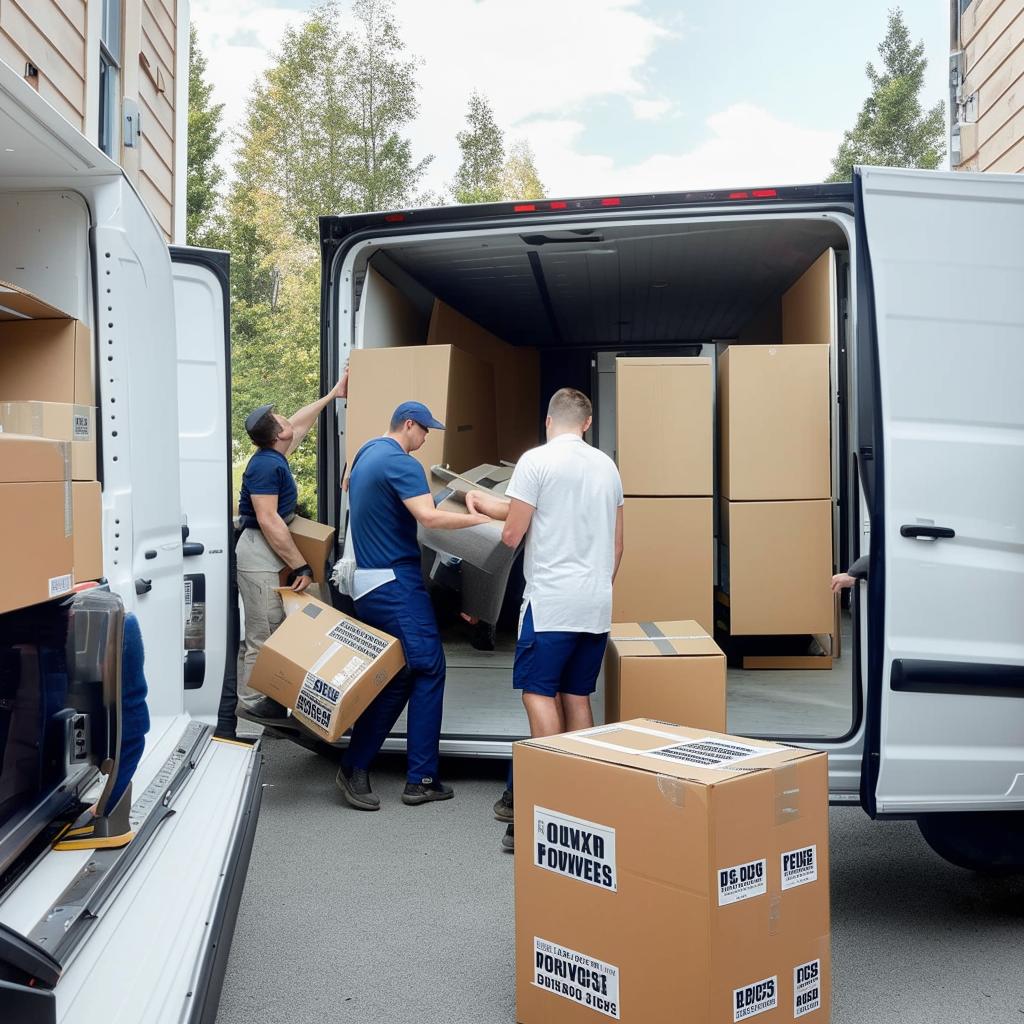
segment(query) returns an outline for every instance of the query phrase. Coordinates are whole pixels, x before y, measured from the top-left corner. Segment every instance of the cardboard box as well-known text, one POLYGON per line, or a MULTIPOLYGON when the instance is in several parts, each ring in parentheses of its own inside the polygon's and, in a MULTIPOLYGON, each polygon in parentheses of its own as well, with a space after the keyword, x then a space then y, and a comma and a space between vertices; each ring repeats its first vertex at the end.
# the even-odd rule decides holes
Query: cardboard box
POLYGON ((336 532, 335 528, 296 515, 288 524, 292 538, 306 562, 314 571, 314 582, 320 584, 327 583, 328 562, 332 560, 336 532))
POLYGON ((614 722, 642 717, 722 732, 726 729, 726 658, 715 642, 696 621, 613 623, 604 665, 605 722, 614 722))
POLYGON ((6 282, 0 282, 0 401, 40 401, 96 406, 91 335, 85 325, 26 291, 6 282))
POLYGON ((0 533, 4 538, 3 570, 0 574, 0 613, 40 603, 69 593, 73 587, 73 521, 69 443, 11 434, 0 434, 0 533))
POLYGON ((491 365, 494 373, 497 420, 498 459, 514 462, 526 451, 541 443, 540 380, 539 354, 535 348, 512 346, 440 300, 435 300, 427 337, 428 345, 452 344, 491 365))
POLYGON ((781 302, 782 324, 782 340, 784 344, 815 344, 830 345, 835 339, 837 321, 836 310, 836 274, 834 249, 826 250, 783 296, 781 302))
POLYGON ((445 431, 431 431, 423 447, 413 454, 428 474, 433 464, 448 465, 456 471, 481 464, 498 462, 495 410, 494 374, 490 365, 450 344, 381 349, 357 349, 352 352, 350 362, 351 381, 346 420, 346 453, 349 464, 364 442, 387 432, 391 415, 402 401, 413 400, 424 402, 435 416, 447 426, 445 431))
POLYGON ((337 742, 383 688, 405 665, 401 644, 397 639, 357 621, 312 598, 283 589, 281 594, 286 616, 284 622, 266 641, 255 662, 249 682, 250 687, 290 707, 298 722, 329 743, 337 742))
POLYGON ((641 720, 514 744, 517 1021, 521 1024, 581 1024, 610 1019, 636 1024, 685 1020, 689 1024, 733 1024, 738 1021, 829 1021, 830 987, 827 758, 826 754, 641 720))
POLYGON ((799 500, 831 497, 829 347, 821 345, 763 346, 730 346, 720 358, 718 382, 719 446, 721 459, 720 494, 733 501, 799 500))
POLYGON ((709 633, 713 628, 713 507, 711 498, 629 498, 624 499, 624 554, 613 590, 613 621, 626 622, 696 620, 709 633))
POLYGON ((834 602, 830 587, 832 571, 832 504, 830 500, 773 502, 723 502, 720 519, 720 586, 729 598, 730 628, 731 635, 794 635, 831 633, 834 626, 834 602))
POLYGON ((72 486, 74 583, 101 579, 103 575, 102 519, 102 502, 101 485, 95 481, 73 481, 72 486))
POLYGON ((96 409, 90 406, 38 401, 0 402, 0 431, 71 442, 71 467, 73 480, 95 480, 97 476, 97 460, 95 426, 96 409))
POLYGON ((706 358, 639 357, 616 359, 617 460, 625 494, 641 496, 711 496, 713 492, 713 411, 714 385, 711 360, 706 358))

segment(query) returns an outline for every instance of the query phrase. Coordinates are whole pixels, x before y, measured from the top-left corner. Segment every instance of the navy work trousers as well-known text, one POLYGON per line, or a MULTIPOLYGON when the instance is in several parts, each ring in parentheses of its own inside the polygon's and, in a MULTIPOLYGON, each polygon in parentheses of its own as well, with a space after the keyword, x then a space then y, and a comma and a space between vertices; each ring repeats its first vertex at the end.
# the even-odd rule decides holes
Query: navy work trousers
POLYGON ((357 618, 401 640, 407 667, 382 690, 353 726, 349 747, 343 759, 345 768, 368 769, 407 703, 407 780, 417 784, 438 779, 439 742, 441 729, 446 668, 443 649, 434 612, 418 567, 414 569, 395 569, 397 579, 379 587, 355 602, 357 618))

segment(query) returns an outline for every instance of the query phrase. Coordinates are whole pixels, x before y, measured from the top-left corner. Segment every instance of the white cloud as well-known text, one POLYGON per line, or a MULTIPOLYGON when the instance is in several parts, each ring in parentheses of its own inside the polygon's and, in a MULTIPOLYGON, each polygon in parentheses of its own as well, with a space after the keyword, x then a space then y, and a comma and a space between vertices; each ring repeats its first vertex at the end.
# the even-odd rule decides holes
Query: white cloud
POLYGON ((665 99, 634 99, 631 104, 631 110, 634 117, 639 120, 658 120, 670 114, 674 108, 672 101, 665 99))
POLYGON ((841 138, 840 132, 814 131, 786 122, 751 104, 736 104, 707 118, 710 137, 683 152, 656 154, 631 164, 618 163, 608 155, 581 153, 577 147, 586 125, 575 119, 542 119, 526 126, 550 195, 572 196, 744 186, 793 184, 821 181, 830 169, 830 160, 841 138))

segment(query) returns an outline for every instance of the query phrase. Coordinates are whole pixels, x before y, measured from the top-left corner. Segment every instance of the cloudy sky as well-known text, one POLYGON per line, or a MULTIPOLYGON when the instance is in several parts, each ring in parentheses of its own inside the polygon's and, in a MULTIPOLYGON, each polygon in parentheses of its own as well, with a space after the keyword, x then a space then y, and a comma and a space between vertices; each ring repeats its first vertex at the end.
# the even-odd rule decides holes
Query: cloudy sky
MULTIPOLYGON (((851 126, 867 92, 865 62, 875 60, 892 0, 616 0, 396 0, 396 15, 410 52, 421 58, 420 116, 410 130, 415 156, 436 155, 426 187, 439 192, 451 179, 459 158, 454 134, 462 127, 468 97, 475 88, 487 95, 508 140, 527 138, 549 195, 576 195, 819 181, 829 172, 831 159, 844 130, 851 126)), ((300 23, 315 0, 192 0, 192 14, 228 128, 239 124, 252 83, 268 65, 285 26, 300 23)), ((929 64, 925 95, 928 105, 947 98, 948 4, 934 0, 904 0, 902 9, 914 40, 923 39, 929 64)))

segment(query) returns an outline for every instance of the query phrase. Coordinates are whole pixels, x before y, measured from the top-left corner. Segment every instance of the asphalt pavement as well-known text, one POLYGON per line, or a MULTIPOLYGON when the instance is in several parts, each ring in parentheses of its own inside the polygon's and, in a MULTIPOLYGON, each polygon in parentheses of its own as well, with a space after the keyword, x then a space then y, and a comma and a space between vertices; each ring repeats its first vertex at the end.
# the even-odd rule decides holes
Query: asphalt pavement
MULTIPOLYGON (((374 1024, 511 1024, 514 1020, 512 857, 498 849, 502 828, 490 815, 503 784, 504 766, 496 762, 450 761, 444 768, 457 793, 453 801, 413 808, 401 805, 402 761, 385 757, 373 780, 384 805, 379 813, 359 813, 344 805, 334 783, 335 767, 326 760, 283 740, 266 740, 267 788, 222 994, 218 1024, 288 1024, 362 1022, 374 1024)), ((871 822, 858 808, 831 810, 834 1000, 831 1024, 1024 1024, 1024 878, 984 878, 948 865, 929 850, 912 822, 871 822)))

